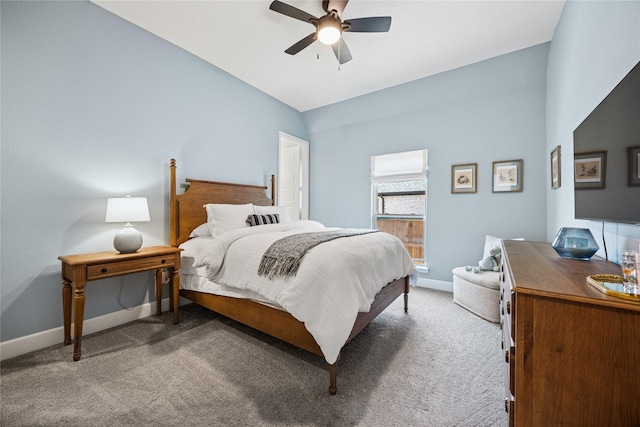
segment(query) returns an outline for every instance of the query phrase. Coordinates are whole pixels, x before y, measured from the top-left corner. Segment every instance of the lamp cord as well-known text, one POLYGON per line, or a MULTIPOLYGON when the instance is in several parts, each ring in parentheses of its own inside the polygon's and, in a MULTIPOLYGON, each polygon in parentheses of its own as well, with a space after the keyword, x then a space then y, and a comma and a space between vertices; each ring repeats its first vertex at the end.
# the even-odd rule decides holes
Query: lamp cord
POLYGON ((605 258, 608 262, 608 255, 606 243, 605 234, 605 223, 603 220, 602 225, 602 235, 603 247, 605 254, 605 258))
MULTIPOLYGON (((135 305, 130 306, 132 307, 127 307, 121 300, 125 277, 121 275, 120 279, 119 294, 118 292, 117 300, 118 304, 124 309, 128 311, 130 311, 137 306, 135 305)), ((146 293, 148 288, 148 284, 147 283, 144 288, 144 292, 146 293)), ((142 296, 141 303, 144 299, 144 293, 142 296)), ((154 277, 153 275, 154 279, 155 281, 155 275, 154 277)), ((147 282, 148 283, 148 279, 147 282)))

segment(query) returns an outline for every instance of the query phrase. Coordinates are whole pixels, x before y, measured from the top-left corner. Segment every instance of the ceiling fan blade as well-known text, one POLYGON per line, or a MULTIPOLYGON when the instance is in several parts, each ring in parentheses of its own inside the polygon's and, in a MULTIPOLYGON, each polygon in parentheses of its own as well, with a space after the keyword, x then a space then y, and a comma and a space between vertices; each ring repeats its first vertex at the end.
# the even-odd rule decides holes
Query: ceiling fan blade
POLYGON ((315 32, 302 39, 287 49, 285 52, 291 55, 295 55, 296 54, 311 44, 316 40, 316 34, 315 32))
POLYGON ((337 12, 338 16, 340 16, 344 10, 349 0, 323 0, 322 4, 323 8, 327 13, 333 10, 337 12))
POLYGON ((352 59, 352 56, 349 49, 346 44, 342 37, 338 42, 334 43, 332 46, 333 51, 340 64, 344 64, 352 59))
POLYGON ((277 0, 274 0, 271 4, 269 8, 272 10, 293 18, 306 22, 312 22, 313 20, 317 21, 319 19, 314 16, 306 12, 284 3, 277 0))
POLYGON ((388 32, 391 24, 391 19, 390 15, 385 17, 376 17, 360 18, 344 21, 344 25, 345 24, 349 26, 343 30, 346 32, 388 32))

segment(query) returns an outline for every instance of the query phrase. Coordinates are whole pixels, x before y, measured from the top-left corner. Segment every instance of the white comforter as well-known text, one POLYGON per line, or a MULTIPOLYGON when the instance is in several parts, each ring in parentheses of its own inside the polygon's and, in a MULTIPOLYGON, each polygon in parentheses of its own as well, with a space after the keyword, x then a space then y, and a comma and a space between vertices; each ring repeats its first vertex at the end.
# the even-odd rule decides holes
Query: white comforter
POLYGON ((417 278, 415 268, 407 251, 401 241, 394 236, 380 232, 336 239, 319 245, 307 252, 295 277, 286 279, 281 278, 271 279, 256 275, 263 254, 274 241, 291 234, 331 230, 316 221, 296 221, 286 223, 243 228, 229 231, 212 240, 195 260, 195 267, 206 266, 208 279, 224 286, 252 291, 282 307, 297 319, 302 322, 318 343, 328 363, 334 363, 349 336, 359 312, 367 312, 375 296, 387 283, 410 274, 412 286, 417 278))

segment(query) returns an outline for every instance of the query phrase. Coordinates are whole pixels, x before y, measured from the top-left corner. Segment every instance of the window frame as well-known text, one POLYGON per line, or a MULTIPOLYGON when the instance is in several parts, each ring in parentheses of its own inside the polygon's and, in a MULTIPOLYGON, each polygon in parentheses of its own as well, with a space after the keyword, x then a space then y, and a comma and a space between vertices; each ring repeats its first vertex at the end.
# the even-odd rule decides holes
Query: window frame
MULTIPOLYGON (((428 197, 427 185, 428 157, 428 149, 423 149, 391 153, 371 156, 371 227, 378 230, 378 219, 383 217, 397 219, 422 220, 423 225, 422 236, 422 258, 414 260, 417 268, 423 271, 428 271, 426 256, 426 233, 428 197), (420 215, 410 214, 384 214, 384 195, 424 195, 424 214, 420 215), (378 193, 379 185, 387 183, 414 182, 424 181, 424 190, 415 190, 392 192, 386 191, 378 193), (380 194, 383 198, 382 214, 378 213, 380 194), (407 168, 402 167, 403 163, 407 164, 407 168)), ((408 246, 412 242, 402 242, 408 246)))

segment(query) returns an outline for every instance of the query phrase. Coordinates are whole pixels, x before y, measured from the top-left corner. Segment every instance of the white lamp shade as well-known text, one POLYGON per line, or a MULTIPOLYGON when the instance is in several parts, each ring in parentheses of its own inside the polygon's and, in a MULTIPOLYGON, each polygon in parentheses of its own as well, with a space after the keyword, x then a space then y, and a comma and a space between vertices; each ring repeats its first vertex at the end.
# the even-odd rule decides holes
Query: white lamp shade
POLYGON ((133 222, 146 222, 150 221, 150 217, 147 200, 145 197, 132 197, 129 196, 125 197, 109 198, 107 204, 105 222, 109 223, 114 222, 126 223, 133 222))

